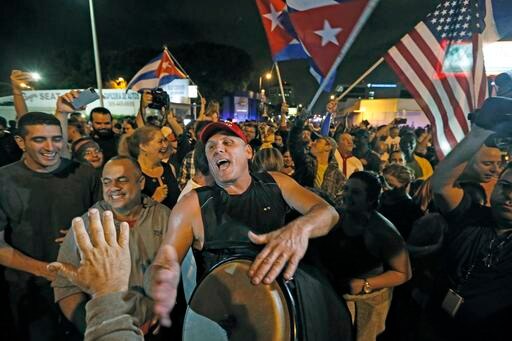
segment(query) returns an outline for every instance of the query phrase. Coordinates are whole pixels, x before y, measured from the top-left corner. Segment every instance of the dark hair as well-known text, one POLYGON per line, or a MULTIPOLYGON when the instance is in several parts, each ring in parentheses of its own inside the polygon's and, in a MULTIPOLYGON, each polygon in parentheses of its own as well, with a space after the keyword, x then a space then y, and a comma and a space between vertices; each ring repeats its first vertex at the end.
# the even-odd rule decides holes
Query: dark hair
POLYGON ((378 207, 380 195, 381 194, 382 186, 378 176, 376 173, 369 171, 355 171, 348 179, 357 179, 363 182, 366 186, 366 193, 368 202, 371 203, 371 207, 375 209, 378 207))
POLYGON ((9 127, 7 125, 7 121, 4 117, 0 116, 0 125, 4 127, 5 128, 9 127))
MULTIPOLYGON (((87 142, 91 142, 90 141, 94 142, 94 140, 90 137, 82 137, 72 142, 71 147, 71 151, 72 155, 75 155, 80 147, 82 145, 87 142)), ((73 157, 74 159, 74 156, 73 157)))
POLYGON ((142 144, 146 144, 152 140, 154 136, 154 134, 160 131, 160 128, 153 126, 150 125, 137 128, 131 136, 127 138, 128 148, 130 156, 136 159, 140 155, 140 150, 139 146, 142 144))
POLYGON ((90 120, 92 123, 93 119, 93 115, 94 113, 104 115, 109 115, 111 121, 112 119, 112 115, 110 111, 106 108, 102 107, 96 107, 90 111, 90 120))
POLYGON ((464 183, 460 183, 460 186, 466 194, 470 197, 472 202, 474 203, 481 204, 480 199, 484 204, 487 200, 487 196, 485 191, 483 187, 478 183, 466 182, 462 182, 464 183))
POLYGON ((195 127, 194 131, 196 136, 197 137, 198 137, 200 133, 211 121, 205 120, 201 121, 197 121, 195 127))
POLYGON ((85 129, 81 121, 80 121, 75 117, 70 117, 68 120, 68 126, 71 126, 76 128, 80 135, 85 135, 85 129))
POLYGON ((78 112, 73 112, 69 114, 69 117, 72 118, 72 117, 75 118, 82 118, 82 113, 78 112))
POLYGON ((422 134, 426 132, 426 129, 422 127, 419 127, 414 130, 414 131, 416 138, 419 138, 422 134))
POLYGON ((137 124, 135 120, 136 119, 131 118, 131 117, 127 118, 126 118, 121 121, 124 123, 126 123, 130 125, 133 129, 137 129, 137 124))
POLYGON ((206 176, 210 174, 209 168, 208 161, 206 157, 205 148, 204 144, 199 140, 198 140, 195 145, 194 150, 194 154, 193 159, 194 167, 204 175, 206 176))
POLYGON ((27 135, 27 131, 26 127, 34 125, 41 125, 58 126, 62 130, 60 122, 55 116, 46 113, 40 112, 29 112, 21 117, 18 122, 17 135, 24 137, 27 135))
POLYGON ((131 162, 134 167, 136 168, 138 176, 142 176, 143 173, 141 168, 137 160, 129 156, 122 155, 118 155, 113 157, 108 161, 105 164, 115 161, 123 160, 127 160, 131 162))

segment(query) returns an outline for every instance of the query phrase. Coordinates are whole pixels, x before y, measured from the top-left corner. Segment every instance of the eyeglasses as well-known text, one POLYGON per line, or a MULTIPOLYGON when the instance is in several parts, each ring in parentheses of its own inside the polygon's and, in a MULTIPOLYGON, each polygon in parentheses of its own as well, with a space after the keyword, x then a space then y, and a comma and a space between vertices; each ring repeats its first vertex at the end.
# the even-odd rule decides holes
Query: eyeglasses
POLYGON ((97 155, 103 152, 102 151, 101 149, 87 149, 84 154, 86 156, 90 156, 97 155))

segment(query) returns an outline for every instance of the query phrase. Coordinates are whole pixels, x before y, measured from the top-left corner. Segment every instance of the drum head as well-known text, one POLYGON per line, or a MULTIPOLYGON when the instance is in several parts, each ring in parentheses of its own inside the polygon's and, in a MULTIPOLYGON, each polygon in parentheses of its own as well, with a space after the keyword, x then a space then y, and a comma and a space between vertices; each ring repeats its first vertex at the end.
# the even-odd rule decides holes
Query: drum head
POLYGON ((225 261, 213 268, 204 278, 197 287, 190 301, 184 321, 183 339, 188 341, 195 340, 289 340, 292 335, 293 316, 290 312, 287 297, 288 292, 284 292, 276 281, 268 285, 260 284, 256 286, 251 283, 247 273, 252 261, 242 259, 225 261))

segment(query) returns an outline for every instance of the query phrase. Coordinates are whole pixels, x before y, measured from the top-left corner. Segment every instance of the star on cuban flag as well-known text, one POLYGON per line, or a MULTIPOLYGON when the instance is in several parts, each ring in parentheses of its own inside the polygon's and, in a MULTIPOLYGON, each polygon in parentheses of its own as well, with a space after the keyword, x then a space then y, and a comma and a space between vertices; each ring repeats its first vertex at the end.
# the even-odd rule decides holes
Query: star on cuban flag
POLYGON ((321 76, 325 77, 339 55, 342 48, 362 16, 370 0, 317 0, 313 1, 303 0, 288 0, 288 6, 290 19, 299 39, 307 53, 311 56, 321 76))
POLYGON ((273 61, 283 61, 297 59, 305 59, 310 57, 305 52, 297 37, 287 12, 287 6, 284 0, 256 0, 257 5, 265 31, 271 52, 273 61))
POLYGON ((143 68, 139 70, 128 84, 127 89, 131 89, 134 91, 138 91, 144 89, 153 89, 171 82, 176 79, 182 79, 187 78, 186 74, 177 68, 170 55, 168 50, 164 48, 164 51, 146 64, 143 68))
POLYGON ((165 49, 162 56, 160 63, 156 71, 157 78, 163 79, 165 77, 172 77, 172 79, 180 78, 181 79, 186 78, 186 75, 180 70, 176 66, 169 54, 168 50, 165 49))

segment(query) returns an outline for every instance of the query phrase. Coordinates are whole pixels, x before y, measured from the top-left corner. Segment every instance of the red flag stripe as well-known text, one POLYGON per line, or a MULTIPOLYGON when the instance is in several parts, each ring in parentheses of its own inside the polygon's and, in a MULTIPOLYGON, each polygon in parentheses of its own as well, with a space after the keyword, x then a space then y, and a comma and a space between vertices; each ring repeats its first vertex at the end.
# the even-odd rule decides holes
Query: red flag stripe
POLYGON ((487 77, 485 71, 484 61, 484 57, 483 53, 479 53, 479 51, 482 51, 483 39, 480 35, 475 35, 473 38, 473 55, 477 55, 477 59, 474 65, 473 73, 475 76, 476 86, 476 90, 478 94, 475 98, 476 101, 471 111, 481 106, 489 94, 488 91, 488 84, 487 77))
MULTIPOLYGON (((446 77, 441 77, 440 81, 446 95, 451 104, 452 110, 464 135, 469 131, 469 127, 466 115, 470 110, 470 106, 467 98, 465 95, 470 89, 469 83, 466 77, 455 77, 450 76, 446 77)), ((440 45, 423 23, 419 23, 416 27, 410 34, 411 41, 417 44, 419 50, 424 52, 426 59, 432 64, 436 61, 439 63, 444 54, 440 45)), ((439 64, 433 66, 433 72, 436 72, 436 68, 439 64)))
POLYGON ((395 46, 388 51, 386 59, 396 73, 397 72, 401 77, 401 80, 414 97, 422 109, 425 113, 430 112, 431 120, 432 125, 436 127, 437 134, 435 137, 439 139, 440 151, 444 156, 451 146, 447 135, 441 134, 445 130, 445 126, 443 122, 442 114, 436 102, 411 64, 401 54, 395 46))
POLYGON ((476 0, 442 1, 434 10, 396 45, 387 52, 385 59, 416 100, 431 122, 435 133, 434 144, 440 147, 437 151, 442 158, 466 135, 470 128, 467 114, 483 104, 488 92, 482 50, 482 23, 479 18, 486 12, 482 7, 488 5, 476 0))
POLYGON ((390 66, 397 74, 406 87, 407 87, 422 109, 430 122, 431 122, 433 131, 432 132, 434 137, 433 140, 434 148, 443 156, 442 149, 440 143, 441 140, 445 145, 449 143, 446 140, 444 135, 441 136, 441 138, 437 138, 438 135, 437 130, 436 117, 432 111, 426 103, 422 100, 419 92, 415 86, 414 88, 412 81, 406 75, 395 61, 393 56, 394 50, 392 53, 393 47, 384 58, 390 66))
POLYGON ((420 96, 428 106, 434 105, 439 113, 439 117, 442 122, 443 130, 450 145, 456 144, 457 140, 456 136, 463 133, 459 126, 451 124, 446 112, 452 110, 450 101, 442 86, 438 80, 433 79, 431 75, 435 74, 435 69, 424 59, 425 55, 416 53, 415 49, 417 48, 412 41, 408 41, 407 36, 395 46, 401 55, 408 63, 410 65, 424 87, 426 91, 420 91, 420 96), (429 96, 427 97, 427 92, 429 96))

